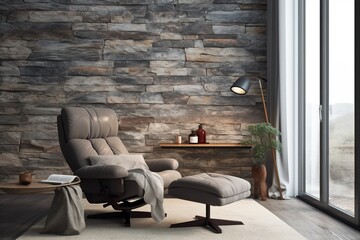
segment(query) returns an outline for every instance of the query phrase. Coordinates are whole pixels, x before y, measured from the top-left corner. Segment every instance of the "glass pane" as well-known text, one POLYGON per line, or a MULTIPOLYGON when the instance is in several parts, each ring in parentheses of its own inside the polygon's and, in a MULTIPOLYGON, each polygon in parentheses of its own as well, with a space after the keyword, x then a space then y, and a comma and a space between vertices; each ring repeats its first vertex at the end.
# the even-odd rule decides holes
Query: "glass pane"
POLYGON ((305 6, 305 54, 305 116, 306 114, 305 124, 306 128, 305 133, 305 162, 306 166, 305 173, 305 192, 317 198, 320 198, 320 121, 319 117, 320 97, 320 0, 307 0, 305 6))
POLYGON ((329 164, 330 168, 329 183, 329 203, 334 206, 354 216, 354 175, 355 171, 354 160, 354 84, 354 19, 354 0, 331 0, 329 3, 329 112, 329 164))

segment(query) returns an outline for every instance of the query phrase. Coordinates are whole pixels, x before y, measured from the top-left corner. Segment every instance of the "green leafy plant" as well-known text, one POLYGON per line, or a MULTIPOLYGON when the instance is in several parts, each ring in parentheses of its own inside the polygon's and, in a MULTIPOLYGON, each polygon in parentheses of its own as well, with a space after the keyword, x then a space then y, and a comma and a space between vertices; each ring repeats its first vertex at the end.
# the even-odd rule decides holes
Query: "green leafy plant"
POLYGON ((275 128, 269 123, 257 123, 259 124, 252 125, 248 127, 248 131, 250 132, 252 136, 251 140, 246 143, 253 145, 254 145, 252 152, 255 162, 255 164, 263 164, 265 161, 266 155, 269 151, 273 149, 276 150, 281 151, 282 146, 281 142, 275 138, 281 134, 279 130, 275 128))

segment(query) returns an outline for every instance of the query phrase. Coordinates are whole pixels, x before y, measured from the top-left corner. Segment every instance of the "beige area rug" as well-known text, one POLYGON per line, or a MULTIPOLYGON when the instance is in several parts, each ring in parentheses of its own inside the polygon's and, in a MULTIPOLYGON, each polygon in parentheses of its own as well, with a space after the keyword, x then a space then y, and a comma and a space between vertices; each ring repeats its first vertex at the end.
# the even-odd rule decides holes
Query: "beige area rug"
MULTIPOLYGON (((252 199, 246 199, 221 207, 211 207, 211 217, 232 220, 241 220, 246 225, 220 226, 222 229, 222 234, 217 234, 203 227, 179 228, 169 228, 170 224, 193 220, 194 215, 199 215, 204 216, 205 212, 205 205, 197 203, 171 198, 164 201, 164 206, 167 216, 162 223, 158 224, 151 219, 131 219, 131 228, 124 227, 121 220, 117 219, 86 219, 86 228, 82 231, 80 235, 70 236, 60 236, 40 233, 44 223, 44 219, 30 229, 23 235, 19 239, 25 240, 30 239, 74 239, 87 240, 98 239, 102 240, 115 239, 138 240, 142 239, 147 240, 178 240, 196 239, 203 240, 223 239, 230 240, 269 240, 274 239, 279 240, 283 239, 285 240, 306 239, 296 231, 265 208, 252 199)), ((100 205, 90 204, 84 200, 85 214, 92 214, 102 212, 112 211, 111 207, 104 208, 100 205)), ((138 210, 150 210, 149 204, 138 210)))

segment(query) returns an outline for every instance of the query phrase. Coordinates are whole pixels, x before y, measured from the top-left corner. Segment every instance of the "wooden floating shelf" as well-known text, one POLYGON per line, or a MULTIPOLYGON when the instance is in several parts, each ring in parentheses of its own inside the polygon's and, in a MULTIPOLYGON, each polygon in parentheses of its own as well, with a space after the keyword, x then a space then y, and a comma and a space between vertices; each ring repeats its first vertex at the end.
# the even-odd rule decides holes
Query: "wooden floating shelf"
POLYGON ((212 143, 202 144, 198 144, 180 143, 182 144, 174 143, 160 143, 159 146, 165 148, 250 148, 253 146, 251 145, 244 144, 238 143, 212 143))

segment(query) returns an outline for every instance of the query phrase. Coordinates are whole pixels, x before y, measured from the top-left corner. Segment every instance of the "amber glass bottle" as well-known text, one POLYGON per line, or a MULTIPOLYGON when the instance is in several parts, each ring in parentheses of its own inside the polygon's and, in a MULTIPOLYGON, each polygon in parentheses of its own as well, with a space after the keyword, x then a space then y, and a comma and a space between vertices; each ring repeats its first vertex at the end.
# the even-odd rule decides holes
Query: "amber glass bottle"
POLYGON ((206 132, 203 128, 203 124, 199 124, 199 126, 197 130, 198 142, 198 143, 202 144, 206 143, 206 132))

